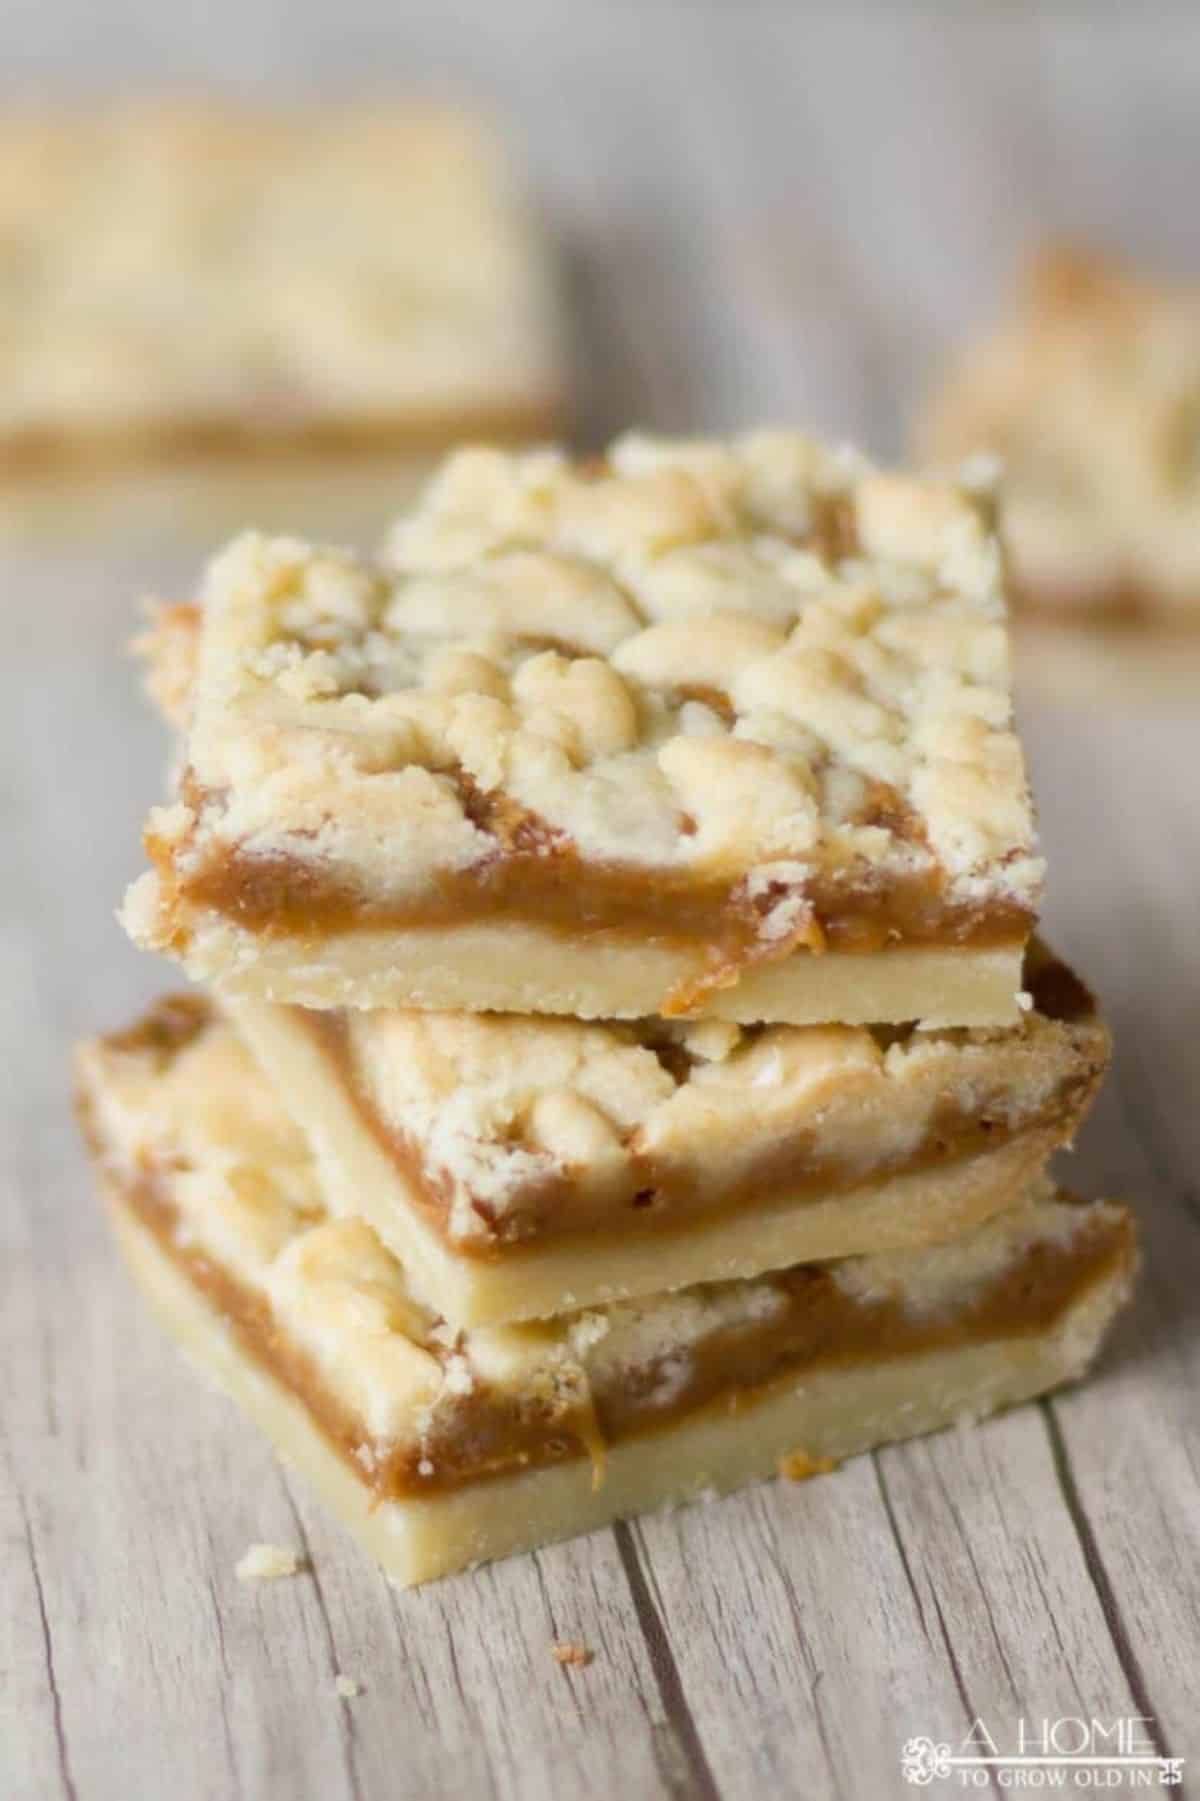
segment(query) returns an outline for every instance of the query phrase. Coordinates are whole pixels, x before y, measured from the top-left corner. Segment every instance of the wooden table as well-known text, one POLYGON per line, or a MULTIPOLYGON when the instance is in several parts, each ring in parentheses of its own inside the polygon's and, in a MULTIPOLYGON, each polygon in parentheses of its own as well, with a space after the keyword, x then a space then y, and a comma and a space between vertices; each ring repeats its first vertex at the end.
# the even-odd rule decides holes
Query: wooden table
MULTIPOLYGON (((68 1047, 80 1033, 124 1022, 170 974, 129 949, 111 912, 138 860, 137 822, 159 786, 164 750, 120 653, 140 590, 187 591, 205 534, 158 504, 64 545, 33 529, 1 552, 0 789, 4 877, 0 919, 0 1165, 4 1586, 0 1617, 0 1792, 6 1800, 157 1801, 427 1797, 885 1797, 902 1794, 900 1746, 915 1734, 958 1743, 978 1715, 1010 1750, 1020 1718, 1151 1716, 1155 1745, 1200 1759, 1200 1111, 1197 1094, 1200 719, 1194 704, 1168 713, 1029 703, 1025 711, 1052 870, 1049 921, 1056 939, 1103 991, 1119 1042, 1116 1070, 1069 1174, 1075 1186, 1140 1202, 1147 1264, 1136 1309, 1088 1386, 986 1425, 861 1458, 818 1483, 772 1486, 608 1532, 407 1595, 394 1594, 228 1408, 186 1372, 135 1302, 106 1240, 67 1105, 68 1047), (254 1539, 302 1546, 313 1573, 244 1588, 233 1567, 254 1539), (594 1649, 588 1668, 560 1669, 550 1647, 569 1638, 594 1649), (336 1697, 339 1671, 364 1685, 356 1700, 336 1697)), ((1195 205, 1200 19, 1181 10, 841 9, 827 18, 782 4, 557 6, 509 8, 420 8, 400 25, 396 74, 490 95, 516 125, 571 261, 585 437, 635 419, 670 429, 801 418, 891 453, 938 342, 980 308, 1028 238, 1065 224, 1200 268, 1200 209, 1195 205)), ((271 7, 247 5, 241 70, 348 77, 376 62, 384 8, 303 8, 271 39, 271 7)), ((97 59, 148 59, 125 9, 97 59)), ((219 34, 193 46, 197 70, 234 60, 219 34)))

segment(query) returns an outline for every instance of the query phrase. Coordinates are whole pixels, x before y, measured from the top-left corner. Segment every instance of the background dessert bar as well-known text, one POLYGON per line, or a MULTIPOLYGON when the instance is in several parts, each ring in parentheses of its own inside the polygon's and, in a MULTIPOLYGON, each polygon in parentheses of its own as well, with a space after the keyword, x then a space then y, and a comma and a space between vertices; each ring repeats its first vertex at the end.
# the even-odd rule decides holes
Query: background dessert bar
POLYGON ((923 439, 929 453, 954 461, 976 451, 993 451, 1003 458, 1003 522, 1018 604, 1034 613, 1124 623, 1150 632, 1200 626, 1200 533, 1196 524, 1195 408, 1200 379, 1200 286, 1161 280, 1096 254, 1062 247, 1046 250, 1029 269, 1016 304, 998 330, 969 347, 930 406, 923 439))
POLYGON ((240 107, 232 101, 129 101, 76 109, 7 107, 0 123, 0 246, 9 275, 0 286, 0 473, 54 472, 66 464, 140 462, 199 453, 437 449, 465 434, 527 440, 556 429, 565 400, 564 350, 548 256, 501 142, 471 114, 422 102, 381 99, 372 103, 240 107))

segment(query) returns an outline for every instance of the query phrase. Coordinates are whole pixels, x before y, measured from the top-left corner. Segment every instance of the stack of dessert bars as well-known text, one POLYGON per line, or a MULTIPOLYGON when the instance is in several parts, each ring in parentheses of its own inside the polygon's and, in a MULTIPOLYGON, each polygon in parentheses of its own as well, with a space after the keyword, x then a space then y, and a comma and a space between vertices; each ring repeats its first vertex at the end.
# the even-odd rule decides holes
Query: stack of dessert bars
POLYGON ((622 438, 602 459, 476 449, 453 455, 374 561, 288 539, 244 535, 212 563, 200 604, 163 607, 145 641, 153 693, 181 732, 176 798, 150 817, 150 870, 127 897, 126 928, 208 986, 80 1052, 82 1108, 123 1250, 165 1325, 232 1393, 400 1583, 410 1583, 647 1509, 774 1474, 809 1475, 865 1448, 1019 1402, 1083 1371, 1128 1288, 1135 1256, 1127 1211, 1062 1195, 1043 1172, 1085 1113, 1108 1061, 1108 1036, 1083 985, 1032 936, 1041 880, 1022 756, 1012 725, 1002 568, 985 498, 957 485, 887 474, 793 434, 758 433, 727 443, 622 438))

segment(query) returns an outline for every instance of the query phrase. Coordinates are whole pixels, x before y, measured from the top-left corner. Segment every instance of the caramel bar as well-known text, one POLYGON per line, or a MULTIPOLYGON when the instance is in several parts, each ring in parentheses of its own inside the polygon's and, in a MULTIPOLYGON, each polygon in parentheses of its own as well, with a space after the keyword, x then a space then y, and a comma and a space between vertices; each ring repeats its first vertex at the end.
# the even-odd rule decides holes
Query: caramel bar
POLYGON ((1001 565, 983 502, 956 485, 888 475, 796 435, 759 433, 727 444, 620 439, 604 459, 577 466, 557 452, 463 451, 449 461, 375 563, 290 540, 241 537, 212 564, 196 615, 178 798, 152 815, 145 839, 154 867, 130 892, 124 922, 138 943, 167 951, 228 994, 307 1005, 565 1013, 584 1018, 716 1016, 742 1022, 1004 1025, 1018 1020, 1021 956, 1036 913, 1041 879, 1021 751, 1013 729, 1001 565))
MULTIPOLYGON (((400 1584, 413 1583, 649 1508, 760 1478, 802 1448, 811 1466, 1011 1403, 1082 1372, 1128 1287, 1133 1261, 1132 1221, 1119 1206, 1065 1202, 1038 1184, 995 1220, 944 1246, 858 1257, 578 1312, 556 1321, 456 1331, 416 1297, 404 1267, 363 1220, 330 1217, 317 1173, 264 1083, 244 1085, 240 1158, 222 1158, 203 1124, 206 1109, 227 1110, 229 1093, 197 1081, 167 1100, 145 1075, 146 1047, 143 1035, 85 1046, 80 1063, 84 1114, 129 1264, 166 1324, 202 1366, 218 1377, 400 1584)), ((159 1022, 160 1080, 195 1024, 186 1010, 159 1022)))
MULTIPOLYGON (((587 1024, 546 1018, 376 1011, 318 1012, 257 1002, 232 1003, 231 1014, 317 1154, 323 1187, 336 1213, 365 1217, 441 1313, 458 1327, 555 1314, 571 1308, 854 1253, 914 1246, 952 1236, 1003 1208, 1075 1132, 1108 1063, 1108 1037, 1088 994, 1067 969, 1036 945, 1025 970, 1035 1007, 1009 1032, 805 1027, 742 1028, 720 1021, 587 1024)), ((208 1036, 181 1056, 175 1083, 206 1082, 205 1065, 224 1058, 220 1028, 209 1025, 208 1036)))

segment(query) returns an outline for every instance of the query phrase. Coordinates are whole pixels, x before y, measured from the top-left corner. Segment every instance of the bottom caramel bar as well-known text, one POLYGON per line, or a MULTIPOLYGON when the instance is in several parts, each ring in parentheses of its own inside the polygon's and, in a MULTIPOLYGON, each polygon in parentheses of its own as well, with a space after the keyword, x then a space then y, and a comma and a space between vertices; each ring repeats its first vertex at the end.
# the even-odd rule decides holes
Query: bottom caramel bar
POLYGON ((1084 1372, 1127 1288, 1129 1257, 1112 1260, 1098 1278, 1084 1283, 1053 1324, 964 1342, 910 1357, 881 1353, 862 1362, 793 1373, 741 1404, 725 1403, 605 1450, 600 1481, 588 1460, 575 1459, 441 1490, 381 1500, 365 1469, 344 1456, 295 1389, 243 1349, 217 1305, 194 1284, 129 1209, 117 1207, 116 1227, 131 1268, 165 1327, 266 1433, 284 1462, 299 1471, 398 1586, 409 1586, 486 1561, 594 1529, 619 1518, 729 1490, 774 1474, 781 1461, 799 1450, 818 1465, 1024 1401, 1084 1372))
POLYGON ((362 1220, 328 1216, 313 1165, 265 1084, 246 1083, 240 1098, 195 1086, 187 1103, 156 1112, 155 1086, 119 1039, 86 1048, 81 1060, 83 1112, 130 1264, 168 1328, 266 1430, 284 1459, 302 1469, 397 1582, 409 1584, 648 1509, 764 1477, 794 1453, 819 1463, 1020 1401, 1083 1371, 1127 1289, 1133 1262, 1132 1222, 1122 1207, 1066 1201, 1039 1184, 996 1220, 943 1246, 797 1267, 532 1323, 455 1332, 411 1291, 404 1268, 362 1220), (239 1159, 205 1155, 206 1135, 189 1132, 187 1112, 235 1106, 245 1111, 239 1159))

